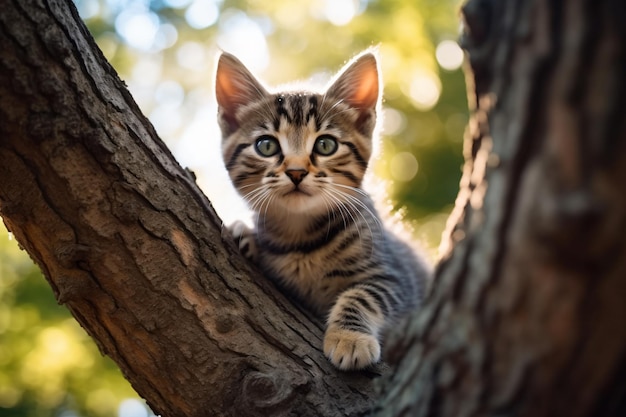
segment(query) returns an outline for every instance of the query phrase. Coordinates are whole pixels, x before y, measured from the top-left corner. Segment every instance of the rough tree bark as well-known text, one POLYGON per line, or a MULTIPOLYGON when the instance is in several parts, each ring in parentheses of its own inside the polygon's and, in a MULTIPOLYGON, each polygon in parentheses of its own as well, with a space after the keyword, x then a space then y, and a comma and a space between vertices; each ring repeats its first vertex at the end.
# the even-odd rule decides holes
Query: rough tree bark
POLYGON ((376 374, 334 372, 320 353, 321 326, 289 303, 242 260, 230 240, 221 236, 221 224, 188 173, 178 166, 97 49, 69 1, 14 1, 0 8, 0 214, 19 242, 39 264, 56 294, 157 412, 165 416, 250 415, 355 415, 371 413, 386 416, 559 416, 626 415, 626 328, 621 322, 626 315, 626 192, 626 117, 626 6, 622 0, 513 0, 471 0, 464 8, 468 28, 464 40, 474 75, 468 78, 474 111, 465 145, 466 163, 457 204, 449 222, 448 255, 440 265, 428 304, 406 323, 387 348, 393 368, 381 380, 382 394, 377 401, 372 387, 376 374))
POLYGON ((626 2, 619 0, 514 0, 470 0, 463 8, 466 25, 462 43, 468 52, 472 72, 467 77, 473 111, 464 147, 466 162, 455 209, 448 223, 447 240, 448 256, 439 264, 429 303, 406 326, 391 355, 400 358, 384 382, 384 393, 375 415, 396 416, 626 416, 626 192, 626 2))

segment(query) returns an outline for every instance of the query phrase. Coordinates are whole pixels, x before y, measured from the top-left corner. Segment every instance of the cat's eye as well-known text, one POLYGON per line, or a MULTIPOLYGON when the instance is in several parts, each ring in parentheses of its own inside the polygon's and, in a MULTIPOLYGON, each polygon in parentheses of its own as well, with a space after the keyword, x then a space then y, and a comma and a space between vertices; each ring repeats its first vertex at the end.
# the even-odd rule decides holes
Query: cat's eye
POLYGON ((316 139, 313 150, 318 154, 325 156, 332 155, 338 149, 338 145, 337 140, 333 137, 329 135, 322 135, 316 139))
POLYGON ((280 145, 277 139, 271 136, 267 135, 263 135, 256 139, 255 148, 258 154, 265 157, 270 157, 275 155, 280 152, 280 145))

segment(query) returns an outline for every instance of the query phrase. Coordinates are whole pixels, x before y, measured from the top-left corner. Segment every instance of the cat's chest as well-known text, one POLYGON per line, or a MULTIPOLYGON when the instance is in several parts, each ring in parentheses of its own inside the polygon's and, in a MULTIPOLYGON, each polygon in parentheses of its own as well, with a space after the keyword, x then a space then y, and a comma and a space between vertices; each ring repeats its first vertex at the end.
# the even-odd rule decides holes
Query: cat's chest
POLYGON ((327 275, 340 264, 341 260, 329 254, 305 253, 296 252, 282 255, 269 255, 265 257, 266 267, 272 271, 272 275, 284 285, 294 291, 301 297, 321 312, 328 310, 338 294, 344 290, 352 281, 327 275))

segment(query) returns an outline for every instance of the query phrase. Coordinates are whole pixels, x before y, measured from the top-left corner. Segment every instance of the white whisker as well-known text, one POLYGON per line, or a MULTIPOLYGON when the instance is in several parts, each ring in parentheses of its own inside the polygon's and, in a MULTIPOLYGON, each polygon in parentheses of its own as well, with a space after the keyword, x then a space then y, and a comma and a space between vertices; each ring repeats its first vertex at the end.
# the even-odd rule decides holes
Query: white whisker
POLYGON ((360 228, 357 221, 352 212, 346 205, 343 201, 341 201, 333 191, 329 189, 322 189, 323 193, 334 203, 331 209, 333 212, 338 211, 342 218, 344 225, 344 229, 348 227, 348 223, 354 224, 356 228, 357 233, 359 237, 359 241, 363 242, 360 228))
MULTIPOLYGON (((362 201, 356 197, 348 193, 343 193, 347 196, 357 204, 365 209, 373 220, 375 221, 380 228, 384 228, 378 216, 362 201)), ((357 193, 365 197, 369 200, 370 198, 368 194, 363 190, 358 188, 345 185, 341 184, 333 183, 332 186, 348 189, 357 193)))

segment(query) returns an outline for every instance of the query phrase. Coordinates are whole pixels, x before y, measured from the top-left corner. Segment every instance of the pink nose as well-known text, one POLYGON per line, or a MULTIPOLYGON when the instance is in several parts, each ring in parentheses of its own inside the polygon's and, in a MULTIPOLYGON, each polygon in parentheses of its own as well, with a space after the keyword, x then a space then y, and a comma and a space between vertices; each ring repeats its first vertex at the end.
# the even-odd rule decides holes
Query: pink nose
POLYGON ((285 171, 285 173, 291 180, 296 186, 300 183, 301 183, 304 178, 308 173, 308 171, 304 169, 289 169, 285 171))

